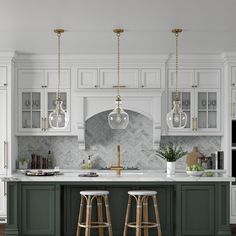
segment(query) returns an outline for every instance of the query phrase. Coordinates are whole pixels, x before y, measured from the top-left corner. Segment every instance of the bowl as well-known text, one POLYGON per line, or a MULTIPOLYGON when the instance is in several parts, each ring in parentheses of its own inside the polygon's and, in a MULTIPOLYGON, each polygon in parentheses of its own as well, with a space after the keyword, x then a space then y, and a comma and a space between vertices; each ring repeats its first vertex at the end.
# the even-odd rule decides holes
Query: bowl
POLYGON ((203 175, 204 171, 186 171, 187 175, 195 177, 199 177, 203 175))

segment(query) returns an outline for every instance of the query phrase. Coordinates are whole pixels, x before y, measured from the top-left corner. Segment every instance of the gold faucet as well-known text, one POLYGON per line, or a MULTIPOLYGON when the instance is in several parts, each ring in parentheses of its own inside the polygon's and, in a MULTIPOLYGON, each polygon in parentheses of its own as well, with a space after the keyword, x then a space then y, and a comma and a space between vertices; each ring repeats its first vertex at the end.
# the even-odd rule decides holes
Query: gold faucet
POLYGON ((115 166, 111 166, 111 170, 116 170, 117 176, 120 176, 121 175, 121 171, 123 168, 120 164, 120 146, 118 143, 117 148, 117 165, 115 166))

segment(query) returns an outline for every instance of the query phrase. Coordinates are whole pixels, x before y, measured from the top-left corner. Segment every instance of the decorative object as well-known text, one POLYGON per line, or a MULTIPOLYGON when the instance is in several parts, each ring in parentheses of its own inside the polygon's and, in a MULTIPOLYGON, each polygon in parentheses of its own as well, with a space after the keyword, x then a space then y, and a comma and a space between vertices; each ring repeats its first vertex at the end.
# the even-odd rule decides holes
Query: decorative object
POLYGON ((64 110, 62 106, 63 102, 61 98, 60 91, 60 59, 61 61, 60 54, 60 44, 61 34, 65 32, 64 31, 63 29, 56 29, 53 31, 57 34, 58 40, 58 85, 56 97, 56 107, 54 111, 50 113, 49 118, 49 124, 51 128, 56 129, 65 129, 67 126, 69 121, 69 117, 68 113, 64 110))
POLYGON ((167 161, 167 167, 166 172, 167 170, 167 175, 171 175, 175 174, 175 162, 182 157, 188 153, 185 151, 180 147, 175 146, 173 143, 169 143, 168 145, 163 146, 157 151, 157 155, 161 157, 162 158, 167 161))
POLYGON ((180 32, 181 34, 182 30, 183 29, 174 29, 171 31, 175 34, 176 40, 176 90, 175 99, 173 102, 173 108, 167 115, 167 124, 170 129, 184 129, 187 123, 187 117, 186 113, 182 111, 180 97, 178 89, 178 37, 180 32))
POLYGON ((204 171, 204 168, 199 164, 193 164, 195 165, 188 166, 186 167, 186 171, 187 175, 195 177, 199 177, 203 175, 204 171))
POLYGON ((199 151, 198 153, 198 149, 195 145, 190 153, 188 153, 186 160, 187 166, 190 166, 195 165, 199 163, 199 158, 200 160, 203 156, 199 151))
POLYGON ((108 115, 108 120, 109 126, 113 129, 124 129, 128 126, 129 120, 129 115, 124 111, 122 107, 122 103, 120 93, 120 34, 124 32, 124 30, 122 29, 115 29, 113 32, 117 35, 118 45, 118 54, 117 73, 117 80, 118 78, 117 88, 116 105, 114 110, 108 115))
POLYGON ((19 161, 19 169, 27 169, 28 167, 28 165, 30 161, 29 159, 22 157, 24 158, 20 158, 19 161))

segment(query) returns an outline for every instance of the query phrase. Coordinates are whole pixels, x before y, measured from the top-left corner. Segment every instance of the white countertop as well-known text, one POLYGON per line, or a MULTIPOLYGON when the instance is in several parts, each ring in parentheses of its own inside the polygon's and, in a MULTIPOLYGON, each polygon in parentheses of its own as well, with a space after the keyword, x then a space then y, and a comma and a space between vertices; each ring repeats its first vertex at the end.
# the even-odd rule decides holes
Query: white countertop
MULTIPOLYGON (((228 182, 235 181, 234 177, 227 176, 223 173, 219 174, 222 176, 205 177, 207 176, 196 177, 188 176, 184 171, 177 173, 173 176, 169 176, 164 172, 152 170, 127 170, 121 171, 121 176, 117 176, 115 171, 107 170, 59 170, 63 175, 45 176, 27 176, 23 173, 17 172, 11 175, 12 176, 3 177, 2 180, 9 181, 34 182, 228 182), (95 172, 100 176, 96 177, 78 177, 79 174, 87 173, 90 172, 95 172)), ((217 173, 214 175, 218 175, 217 173)))

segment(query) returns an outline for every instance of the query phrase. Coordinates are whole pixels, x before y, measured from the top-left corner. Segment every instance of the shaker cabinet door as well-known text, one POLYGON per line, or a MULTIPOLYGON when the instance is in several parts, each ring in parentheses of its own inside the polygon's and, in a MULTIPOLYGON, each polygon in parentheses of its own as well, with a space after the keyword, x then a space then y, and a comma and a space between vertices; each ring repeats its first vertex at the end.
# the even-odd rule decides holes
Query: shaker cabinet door
POLYGON ((6 87, 7 85, 7 67, 5 67, 1 66, 0 69, 0 87, 6 87))
POLYGON ((44 71, 42 70, 25 69, 23 70, 19 70, 18 73, 18 89, 31 89, 35 88, 36 89, 40 89, 44 87, 45 86, 44 71))
POLYGON ((0 224, 2 223, 6 223, 7 210, 6 201, 6 184, 8 183, 1 181, 0 182, 0 224))

